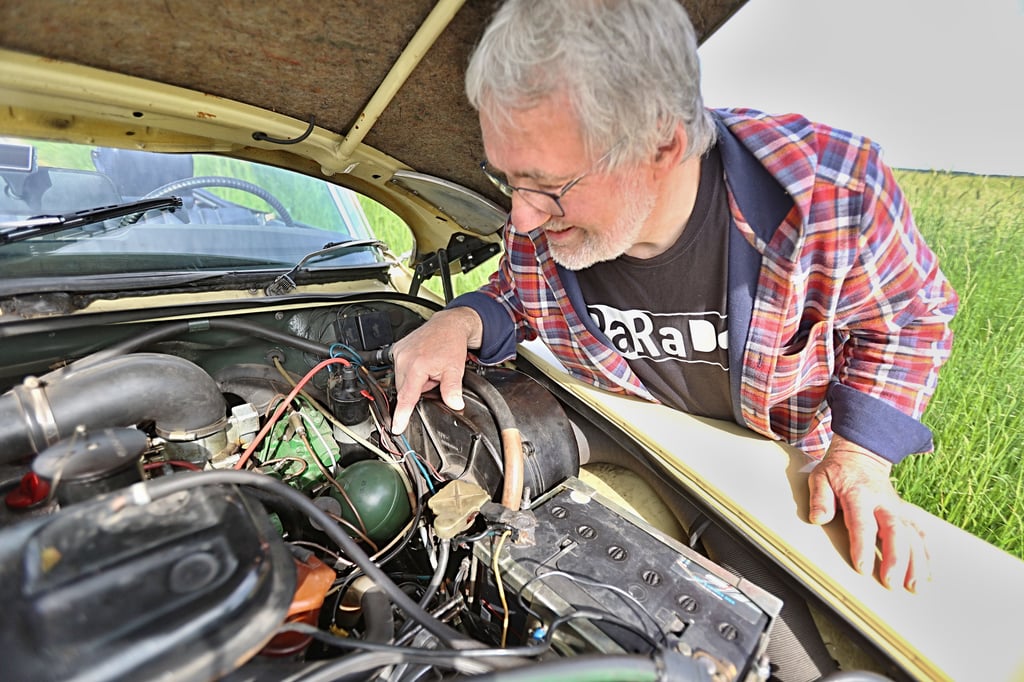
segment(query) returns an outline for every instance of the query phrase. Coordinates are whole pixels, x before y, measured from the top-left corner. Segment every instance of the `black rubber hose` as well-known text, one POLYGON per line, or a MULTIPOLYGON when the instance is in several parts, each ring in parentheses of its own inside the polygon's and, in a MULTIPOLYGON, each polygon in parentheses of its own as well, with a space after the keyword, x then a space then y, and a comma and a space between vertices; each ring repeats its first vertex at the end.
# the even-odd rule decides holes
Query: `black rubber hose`
POLYGON ((483 377, 468 369, 463 375, 463 383, 471 390, 477 394, 491 412, 500 431, 508 429, 517 429, 517 422, 507 403, 497 388, 483 377))
POLYGON ((496 388, 481 376, 471 371, 465 371, 462 383, 480 397, 493 416, 499 429, 502 443, 504 477, 501 504, 515 512, 520 509, 523 496, 525 476, 525 456, 523 450, 522 438, 514 416, 507 403, 496 388))
POLYGON ((325 358, 330 356, 330 349, 327 345, 265 327, 251 322, 224 318, 208 318, 204 319, 166 323, 147 330, 107 348, 82 358, 70 364, 67 369, 77 370, 108 359, 136 351, 159 341, 184 335, 220 329, 239 332, 286 345, 325 358))
POLYGON ((659 662, 646 655, 588 655, 565 657, 472 677, 476 682, 604 682, 610 680, 620 682, 711 682, 710 672, 697 659, 677 653, 665 653, 659 662))
POLYGON ((206 437, 226 427, 226 403, 215 381, 198 365, 179 357, 152 353, 137 353, 92 364, 84 368, 52 375, 52 379, 21 384, 0 397, 0 463, 11 462, 40 451, 52 444, 73 434, 76 428, 128 427, 152 420, 158 433, 171 440, 187 441, 206 437))
MULTIPOLYGON (((282 344, 321 357, 331 357, 330 346, 298 336, 273 329, 252 322, 227 318, 205 318, 194 320, 165 323, 147 330, 109 347, 84 357, 70 364, 67 369, 85 367, 97 362, 139 350, 160 341, 188 334, 216 330, 223 330, 239 332, 282 344)), ((356 351, 364 363, 376 366, 390 362, 387 348, 371 351, 356 351)))
POLYGON ((395 636, 395 625, 392 604, 384 590, 375 584, 363 594, 360 603, 363 616, 366 627, 363 639, 370 642, 381 643, 389 643, 395 636))

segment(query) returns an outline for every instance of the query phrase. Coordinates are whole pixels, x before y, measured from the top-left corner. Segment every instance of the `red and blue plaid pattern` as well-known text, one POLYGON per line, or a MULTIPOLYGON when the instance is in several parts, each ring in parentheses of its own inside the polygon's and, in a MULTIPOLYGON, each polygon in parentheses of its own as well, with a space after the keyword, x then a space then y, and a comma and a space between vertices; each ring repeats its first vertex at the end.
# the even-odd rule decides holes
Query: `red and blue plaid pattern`
MULTIPOLYGON (((763 435, 792 443, 813 456, 822 456, 831 438, 830 413, 825 397, 832 380, 889 404, 918 420, 935 388, 938 370, 950 353, 952 337, 948 324, 956 309, 958 298, 938 267, 935 256, 921 239, 904 197, 875 145, 866 139, 792 115, 772 116, 750 110, 717 110, 725 125, 779 182, 793 199, 794 206, 767 242, 757 236, 744 217, 729 186, 730 208, 737 227, 763 258, 741 372, 740 408, 746 426, 763 435)), ((541 229, 523 235, 509 227, 505 234, 506 256, 483 292, 498 302, 511 314, 519 341, 540 336, 575 377, 601 388, 653 400, 622 356, 588 331, 571 305, 541 229)))

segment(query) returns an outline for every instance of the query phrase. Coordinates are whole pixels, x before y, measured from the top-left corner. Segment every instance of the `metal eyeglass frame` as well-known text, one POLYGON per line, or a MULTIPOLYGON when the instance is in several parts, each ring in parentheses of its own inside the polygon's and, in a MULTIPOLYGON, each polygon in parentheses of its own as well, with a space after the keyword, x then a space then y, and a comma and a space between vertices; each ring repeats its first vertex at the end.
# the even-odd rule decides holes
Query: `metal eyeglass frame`
POLYGON ((546 214, 556 217, 565 217, 565 211, 561 201, 565 194, 587 176, 593 174, 598 167, 607 160, 618 145, 614 145, 586 171, 574 179, 568 182, 557 192, 552 192, 526 187, 512 186, 506 180, 505 176, 490 169, 489 164, 486 160, 480 162, 480 168, 491 182, 506 196, 511 198, 514 192, 519 191, 523 198, 531 207, 546 214), (551 204, 543 205, 542 197, 550 200, 551 204), (535 201, 542 202, 539 206, 535 201), (536 197, 532 202, 530 197, 536 197))

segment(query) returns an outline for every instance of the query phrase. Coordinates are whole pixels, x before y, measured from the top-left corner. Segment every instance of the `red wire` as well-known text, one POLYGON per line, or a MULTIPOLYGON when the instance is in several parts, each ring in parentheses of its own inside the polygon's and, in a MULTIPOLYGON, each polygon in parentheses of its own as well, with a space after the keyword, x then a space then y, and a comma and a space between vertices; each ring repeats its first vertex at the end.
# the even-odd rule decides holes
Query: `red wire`
POLYGON ((333 364, 352 365, 349 361, 341 357, 336 357, 323 360, 309 371, 296 385, 288 395, 281 403, 267 422, 242 454, 233 468, 242 469, 255 450, 283 413, 287 407, 310 379, 323 368, 333 364))

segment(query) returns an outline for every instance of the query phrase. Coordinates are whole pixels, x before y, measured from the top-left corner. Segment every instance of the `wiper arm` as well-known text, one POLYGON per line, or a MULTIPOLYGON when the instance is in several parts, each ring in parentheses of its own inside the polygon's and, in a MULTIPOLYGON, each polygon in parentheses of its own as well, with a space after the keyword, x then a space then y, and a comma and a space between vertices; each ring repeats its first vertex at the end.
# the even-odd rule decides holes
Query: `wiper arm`
POLYGON ((324 248, 307 254, 289 271, 277 277, 265 290, 266 296, 276 296, 283 295, 296 288, 296 284, 292 278, 306 263, 317 258, 329 255, 336 255, 339 251, 343 251, 370 246, 382 247, 384 243, 375 239, 366 239, 326 244, 324 248))
POLYGON ((22 241, 33 237, 45 235, 92 224, 119 217, 141 214, 153 210, 174 210, 183 206, 181 197, 172 197, 156 198, 99 207, 57 215, 39 215, 21 221, 0 223, 0 244, 7 244, 22 241))

